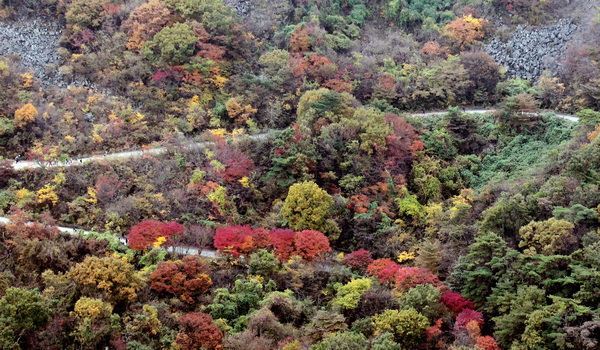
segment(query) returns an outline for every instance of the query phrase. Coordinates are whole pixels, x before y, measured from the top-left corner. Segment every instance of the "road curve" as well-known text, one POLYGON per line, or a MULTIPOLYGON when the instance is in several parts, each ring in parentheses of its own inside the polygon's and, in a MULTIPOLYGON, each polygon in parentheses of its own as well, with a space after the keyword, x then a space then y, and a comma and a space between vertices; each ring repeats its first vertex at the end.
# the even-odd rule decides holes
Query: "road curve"
MULTIPOLYGON (((13 161, 11 164, 15 171, 34 169, 79 166, 95 162, 124 160, 128 159, 141 158, 148 155, 160 155, 166 153, 168 149, 167 147, 157 147, 144 150, 139 150, 125 151, 101 155, 97 155, 86 157, 74 158, 64 161, 46 162, 48 161, 13 161)), ((239 138, 245 137, 252 140, 264 140, 281 130, 268 130, 262 133, 245 136, 239 136, 239 138)), ((449 111, 433 111, 408 114, 412 117, 423 118, 445 115, 449 111)), ((549 111, 542 111, 534 113, 527 113, 533 115, 547 112, 552 113, 558 118, 574 122, 578 122, 579 118, 573 115, 556 113, 549 111)), ((189 141, 184 147, 191 149, 200 149, 214 143, 210 141, 199 141, 201 142, 189 141)), ((485 114, 494 113, 497 109, 469 109, 461 112, 467 114, 485 114)))

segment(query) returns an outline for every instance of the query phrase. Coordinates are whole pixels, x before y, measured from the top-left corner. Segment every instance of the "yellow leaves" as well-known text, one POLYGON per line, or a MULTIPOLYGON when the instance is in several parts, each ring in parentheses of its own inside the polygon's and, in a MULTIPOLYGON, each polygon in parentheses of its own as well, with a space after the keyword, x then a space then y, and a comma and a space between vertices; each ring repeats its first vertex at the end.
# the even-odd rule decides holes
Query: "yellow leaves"
POLYGON ((167 240, 166 237, 162 236, 160 236, 155 240, 156 241, 152 243, 152 247, 155 248, 159 248, 165 244, 167 240))
POLYGON ((66 181, 66 177, 64 173, 63 172, 59 172, 54 176, 52 181, 55 185, 59 186, 65 183, 66 181))
POLYGON ((253 107, 249 104, 244 104, 240 102, 238 98, 234 97, 227 100, 225 104, 226 109, 229 117, 242 125, 244 123, 257 113, 257 109, 253 107))
POLYGON ((23 88, 28 89, 32 87, 33 83, 33 75, 30 73, 24 73, 20 75, 21 80, 21 84, 23 88))
POLYGON ((17 203, 16 202, 17 207, 22 208, 24 207, 32 201, 34 200, 35 194, 31 191, 25 188, 21 188, 15 192, 15 196, 17 203))
POLYGON ((10 70, 7 62, 3 60, 0 60, 0 75, 3 76, 8 74, 10 70))
POLYGON ((598 124, 594 130, 589 133, 588 133, 587 137, 590 142, 594 141, 600 134, 600 124, 598 124))
POLYGON ((23 127, 34 121, 38 116, 38 112, 34 105, 30 103, 27 103, 15 111, 14 116, 15 125, 18 127, 23 127))
POLYGON ((485 33, 484 28, 486 21, 483 19, 475 18, 470 14, 459 18, 457 18, 444 26, 442 33, 445 36, 456 42, 460 49, 472 44, 475 42, 483 39, 485 33))
POLYGON ((77 318, 94 320, 104 318, 108 318, 112 314, 113 308, 110 304, 103 301, 99 299, 86 297, 81 297, 76 303, 74 309, 74 313, 77 318))
POLYGON ((217 129, 211 129, 210 131, 211 135, 216 136, 223 137, 227 135, 227 130, 223 128, 219 128, 217 129))
POLYGON ((251 182, 249 178, 246 175, 239 180, 237 181, 245 188, 249 188, 251 186, 251 182))
POLYGON ((62 118, 64 123, 69 126, 74 124, 76 120, 74 114, 71 112, 69 111, 64 113, 62 118))
POLYGON ((402 251, 397 257, 397 261, 400 263, 402 263, 414 260, 416 257, 416 255, 412 252, 402 251))
POLYGON ((88 187, 87 190, 87 196, 83 198, 85 202, 92 204, 97 204, 98 200, 97 197, 97 193, 94 187, 88 187))
POLYGON ((140 123, 145 120, 145 116, 141 113, 137 112, 136 113, 129 117, 128 122, 135 125, 136 124, 140 123))
POLYGON ((104 131, 104 125, 100 124, 93 124, 92 129, 91 137, 94 143, 102 143, 104 140, 104 138, 99 134, 104 131))
POLYGON ((53 185, 47 184, 41 188, 36 192, 37 202, 40 204, 48 204, 55 205, 57 204, 59 200, 58 196, 55 191, 55 186, 53 185))
POLYGON ((76 138, 71 135, 68 135, 64 136, 64 139, 67 143, 72 144, 76 141, 76 138))
POLYGON ((222 89, 226 84, 229 80, 229 79, 220 75, 216 75, 213 79, 212 77, 212 82, 217 88, 222 89))

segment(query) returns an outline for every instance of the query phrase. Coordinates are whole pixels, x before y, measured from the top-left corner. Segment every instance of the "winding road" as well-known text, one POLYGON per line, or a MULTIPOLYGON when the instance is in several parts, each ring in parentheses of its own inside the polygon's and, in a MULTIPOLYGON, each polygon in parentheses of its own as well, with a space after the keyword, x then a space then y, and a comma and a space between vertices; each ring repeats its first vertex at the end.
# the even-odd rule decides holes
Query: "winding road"
MULTIPOLYGON (((12 162, 12 165, 15 170, 42 169, 58 167, 64 167, 79 166, 90 163, 105 161, 125 160, 143 157, 147 155, 158 155, 166 153, 168 149, 165 147, 158 147, 145 150, 138 150, 126 151, 80 158, 73 158, 66 161, 54 162, 26 161, 12 162)), ((189 246, 170 246, 165 247, 168 252, 184 255, 199 255, 210 259, 218 257, 218 251, 209 249, 201 249, 189 246)), ((87 236, 95 232, 76 228, 56 226, 61 233, 68 235, 87 236)), ((263 140, 275 134, 278 130, 270 130, 262 133, 240 137, 246 137, 252 140, 263 140)), ((189 149, 200 149, 214 143, 210 141, 201 141, 199 142, 191 141, 183 146, 189 149)), ((411 117, 428 117, 441 116, 447 113, 447 111, 429 111, 431 112, 415 113, 408 115, 411 117)), ((468 114, 487 114, 495 112, 495 109, 469 109, 461 112, 468 114)), ((579 118, 575 116, 567 114, 560 114, 548 111, 548 113, 553 113, 555 117, 573 122, 578 122, 579 118)), ((0 216, 0 225, 5 225, 11 222, 10 218, 0 216)), ((120 242, 125 245, 127 244, 126 238, 120 237, 120 242)), ((531 114, 538 114, 546 112, 530 113, 531 114)))
MULTIPOLYGON (((63 161, 56 161, 52 162, 44 161, 13 161, 12 166, 15 171, 63 167, 81 166, 90 163, 106 161, 113 161, 140 158, 149 155, 160 155, 166 153, 168 149, 167 147, 155 147, 145 150, 135 150, 118 152, 100 155, 94 155, 86 157, 73 158, 63 161)), ((273 135, 280 130, 268 130, 259 134, 237 136, 240 138, 246 138, 257 141, 266 139, 273 135)), ((202 149, 214 143, 211 141, 186 141, 183 147, 189 149, 202 149)), ((416 113, 409 114, 410 117, 423 118, 441 116, 447 113, 447 111, 428 111, 430 112, 416 113)), ((579 118, 573 115, 556 113, 549 111, 542 111, 534 113, 527 113, 533 115, 545 113, 553 113, 555 117, 574 122, 578 122, 579 118)), ((497 109, 469 109, 461 112, 467 114, 489 114, 494 113, 497 109)))

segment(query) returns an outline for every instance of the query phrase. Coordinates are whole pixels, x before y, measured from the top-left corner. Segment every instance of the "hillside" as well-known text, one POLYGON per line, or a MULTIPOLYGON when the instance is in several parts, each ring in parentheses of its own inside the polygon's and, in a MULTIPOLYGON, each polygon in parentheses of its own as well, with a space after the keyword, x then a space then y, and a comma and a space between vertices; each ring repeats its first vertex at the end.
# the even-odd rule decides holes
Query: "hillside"
POLYGON ((597 1, 523 0, 0 0, 0 349, 397 350, 597 349, 600 345, 600 21, 597 1))

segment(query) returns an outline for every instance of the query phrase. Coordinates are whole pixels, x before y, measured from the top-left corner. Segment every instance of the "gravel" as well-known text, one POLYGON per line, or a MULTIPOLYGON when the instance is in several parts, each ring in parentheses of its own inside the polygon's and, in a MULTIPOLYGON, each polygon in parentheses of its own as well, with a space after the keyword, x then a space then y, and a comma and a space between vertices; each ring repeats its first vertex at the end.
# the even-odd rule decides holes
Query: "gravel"
POLYGON ((63 83, 58 71, 58 67, 60 59, 57 53, 59 46, 59 42, 62 32, 61 26, 57 23, 37 18, 19 18, 12 21, 0 22, 0 56, 16 57, 24 68, 34 73, 36 77, 46 85, 62 85, 63 83))
POLYGON ((528 27, 518 26, 509 39, 504 42, 497 38, 490 41, 485 47, 485 51, 499 63, 507 68, 507 74, 511 77, 517 77, 529 80, 536 80, 546 69, 555 72, 559 67, 559 63, 564 55, 567 43, 571 38, 577 29, 577 25, 568 19, 562 19, 552 25, 540 27, 528 27))

